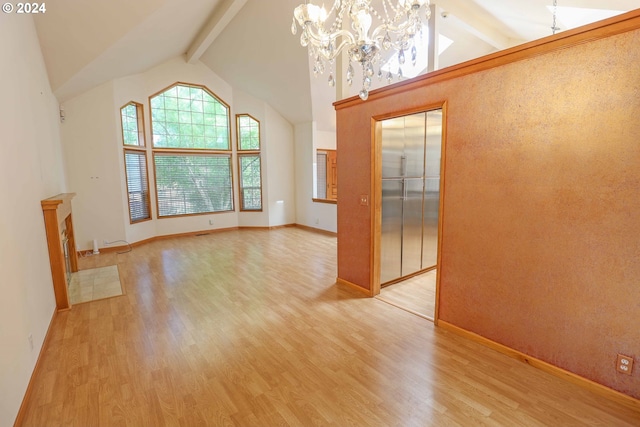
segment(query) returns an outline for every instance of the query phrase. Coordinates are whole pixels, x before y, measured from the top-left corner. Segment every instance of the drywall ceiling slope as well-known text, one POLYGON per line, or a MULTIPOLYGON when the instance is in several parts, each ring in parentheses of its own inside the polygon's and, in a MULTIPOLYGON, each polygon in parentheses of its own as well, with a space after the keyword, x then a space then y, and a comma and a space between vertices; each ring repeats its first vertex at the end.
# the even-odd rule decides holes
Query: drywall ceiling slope
POLYGON ((90 1, 59 0, 50 4, 46 13, 37 17, 36 25, 52 87, 57 98, 61 102, 89 89, 112 79, 142 72, 171 58, 184 54, 195 37, 220 0, 189 0, 187 8, 182 0, 128 0, 90 1))
POLYGON ((126 0, 113 0, 109 2, 97 1, 58 0, 46 4, 47 10, 42 14, 33 14, 51 85, 54 90, 59 87, 78 71, 97 57, 117 40, 124 36, 149 15, 162 6, 163 0, 141 0, 133 2, 126 0))
POLYGON ((232 86, 266 102, 292 124, 308 122, 312 121, 310 81, 307 50, 300 46, 298 38, 292 35, 290 31, 294 7, 301 2, 289 0, 268 1, 262 0, 249 0, 202 56, 201 61, 232 86))
MULTIPOLYGON (((538 39, 546 36, 551 35, 553 0, 529 0, 525 1, 501 0, 474 0, 477 4, 506 26, 510 32, 515 33, 517 38, 527 41, 538 39)), ((586 10, 605 10, 624 12, 640 8, 640 0, 559 0, 557 4, 559 12, 556 26, 562 31, 576 27, 562 20, 562 9, 566 10, 571 15, 579 21, 578 26, 607 18, 607 14, 590 13, 586 10)))

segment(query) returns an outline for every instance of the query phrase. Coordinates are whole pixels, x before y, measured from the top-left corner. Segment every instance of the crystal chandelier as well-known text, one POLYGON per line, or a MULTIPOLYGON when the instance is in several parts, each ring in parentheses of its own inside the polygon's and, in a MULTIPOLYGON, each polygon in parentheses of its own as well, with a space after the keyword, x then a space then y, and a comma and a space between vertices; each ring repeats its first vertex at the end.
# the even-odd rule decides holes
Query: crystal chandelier
MULTIPOLYGON (((314 63, 314 75, 323 74, 327 61, 330 67, 328 82, 331 87, 335 86, 335 78, 333 72, 334 59, 345 49, 348 54, 349 63, 346 74, 347 84, 352 85, 354 75, 353 62, 359 62, 362 67, 362 88, 358 94, 363 101, 368 98, 372 78, 375 73, 374 68, 380 60, 380 51, 393 49, 397 52, 399 65, 398 78, 402 78, 402 66, 405 62, 405 52, 410 52, 411 61, 415 64, 417 52, 413 37, 422 32, 420 9, 424 6, 426 10, 426 20, 430 17, 429 0, 380 0, 382 11, 375 10, 371 5, 372 0, 336 0, 329 11, 307 1, 295 8, 291 31, 296 36, 299 26, 303 29, 300 38, 301 45, 308 48, 314 63), (348 30, 345 24, 345 13, 350 18, 352 31, 348 30), (378 25, 370 32, 375 19, 378 25), (326 22, 331 17, 333 22, 326 22)), ((387 71, 386 78, 390 84, 392 77, 391 71, 387 71)), ((381 65, 378 69, 378 77, 383 78, 381 65)))

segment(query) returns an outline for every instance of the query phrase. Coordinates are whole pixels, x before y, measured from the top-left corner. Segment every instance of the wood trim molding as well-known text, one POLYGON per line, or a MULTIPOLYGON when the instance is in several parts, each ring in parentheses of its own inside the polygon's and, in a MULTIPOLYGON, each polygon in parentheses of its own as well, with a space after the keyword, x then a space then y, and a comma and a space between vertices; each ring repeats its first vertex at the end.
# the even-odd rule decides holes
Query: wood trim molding
POLYGON ((448 102, 444 101, 441 107, 442 111, 442 124, 441 145, 440 176, 438 226, 438 231, 436 277, 435 300, 434 319, 434 324, 438 326, 440 303, 441 269, 442 263, 443 230, 444 226, 444 212, 446 192, 446 164, 447 140, 448 102))
POLYGON ((321 229, 308 226, 300 224, 295 224, 295 227, 305 230, 334 237, 337 237, 337 233, 321 229))
POLYGON ((337 205, 337 200, 327 199, 312 198, 312 201, 316 203, 335 204, 337 205))
MULTIPOLYGON (((367 102, 437 83, 501 66, 589 42, 635 30, 640 28, 640 8, 614 17, 570 30, 487 55, 459 64, 448 67, 405 81, 371 91, 367 102)), ((333 104, 336 110, 363 103, 357 95, 343 100, 338 101, 333 104)))
MULTIPOLYGON (((268 230, 274 230, 286 228, 296 227, 297 225, 293 223, 289 224, 285 224, 283 225, 273 226, 267 227, 268 230)), ((241 229, 243 228, 245 227, 241 227, 241 229)))
MULTIPOLYGON (((228 228, 223 228, 217 229, 196 231, 192 232, 180 233, 165 235, 156 236, 128 244, 132 247, 136 247, 159 240, 183 237, 189 237, 205 235, 220 232, 240 229, 240 227, 230 227, 228 228)), ((117 246, 112 246, 100 248, 100 252, 109 253, 114 252, 118 252, 123 250, 127 250, 130 246, 122 245, 117 246)), ((80 250, 77 255, 82 256, 82 253, 88 250, 80 250)))
MULTIPOLYGON (((370 198, 371 214, 371 223, 370 266, 371 264, 370 287, 373 296, 379 295, 382 287, 402 281, 434 269, 441 265, 442 217, 444 196, 446 129, 447 101, 443 100, 425 105, 397 111, 393 111, 380 115, 372 116, 371 121, 371 164, 371 180, 370 184, 371 192, 370 198), (382 202, 382 121, 388 119, 420 113, 424 113, 438 109, 442 110, 441 164, 440 175, 440 197, 438 223, 438 234, 437 265, 383 284, 381 282, 381 258, 382 202)), ((437 324, 439 273, 436 273, 436 318, 432 320, 437 324)))
POLYGON ((478 343, 546 372, 552 375, 582 387, 634 410, 640 410, 640 401, 632 397, 561 368, 491 340, 475 333, 459 327, 442 320, 436 324, 442 329, 478 343))
MULTIPOLYGON (((118 252, 124 251, 129 249, 129 247, 125 245, 120 245, 116 246, 111 246, 100 248, 99 251, 100 254, 118 252)), ((89 257, 94 255, 92 249, 85 250, 81 250, 77 251, 78 258, 82 258, 89 257)))
POLYGON ((385 284, 379 284, 381 289, 407 280, 423 274, 434 270, 437 272, 437 264, 427 268, 419 270, 411 274, 409 274, 405 276, 399 277, 390 281, 383 283, 385 284))
MULTIPOLYGON (((299 224, 284 224, 284 225, 265 227, 258 226, 258 227, 243 226, 231 227, 182 233, 156 236, 138 241, 130 243, 130 247, 136 247, 159 240, 170 239, 174 238, 199 236, 221 232, 246 229, 255 229, 274 230, 284 228, 295 227, 322 234, 334 237, 336 237, 337 233, 310 227, 299 224)), ((125 245, 101 247, 100 249, 100 253, 110 253, 128 250, 129 246, 125 245)), ((77 255, 81 257, 87 251, 92 252, 92 248, 83 250, 77 251, 77 255)))
POLYGON ((51 328, 54 322, 58 312, 58 310, 54 310, 41 348, 29 381, 14 423, 14 427, 20 426, 23 424, 26 408, 26 402, 29 401, 34 387, 33 382, 35 376, 39 369, 44 352, 51 338, 51 328))
POLYGON ((349 281, 342 279, 338 277, 337 279, 336 277, 336 284, 339 285, 345 286, 357 291, 358 292, 367 296, 372 297, 374 296, 372 292, 371 291, 349 281))
MULTIPOLYGON (((42 200, 41 203, 43 213, 49 258, 57 310, 68 310, 71 306, 67 292, 67 271, 64 247, 61 232, 65 230, 68 243, 68 248, 75 248, 76 244, 73 226, 71 201, 76 193, 62 193, 50 198, 42 200)), ((77 271, 77 256, 75 250, 69 250, 68 254, 69 256, 70 268, 72 272, 77 271)))
POLYGON ((370 175, 370 193, 369 197, 370 211, 370 233, 371 233, 369 254, 370 276, 369 288, 372 296, 379 295, 381 290, 381 246, 382 224, 382 124, 381 119, 372 116, 371 120, 370 165, 371 163, 370 175))
POLYGON ((407 312, 424 319, 435 323, 435 322, 434 318, 428 316, 403 306, 402 305, 386 299, 379 295, 377 295, 373 297, 385 303, 400 309, 407 312))

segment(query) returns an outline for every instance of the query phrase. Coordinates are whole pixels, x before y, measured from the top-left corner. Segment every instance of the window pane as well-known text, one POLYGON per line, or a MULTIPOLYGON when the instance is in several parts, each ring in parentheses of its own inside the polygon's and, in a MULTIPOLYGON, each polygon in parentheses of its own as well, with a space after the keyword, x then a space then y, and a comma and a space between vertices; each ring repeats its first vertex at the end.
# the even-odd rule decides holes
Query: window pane
POLYGON ((334 149, 318 149, 316 152, 314 198, 333 201, 337 201, 337 151, 334 149))
POLYGON ((121 121, 124 145, 137 146, 144 146, 143 129, 143 125, 141 120, 142 114, 142 106, 133 102, 121 108, 121 121))
POLYGON ((126 175, 130 217, 131 223, 151 218, 150 208, 146 153, 142 151, 131 151, 125 150, 125 169, 126 175))
POLYGON ((231 168, 231 159, 228 155, 155 154, 155 170, 159 217, 167 216, 228 211, 233 210, 233 202, 231 168))
POLYGON ((261 164, 259 155, 239 155, 240 169, 241 208, 243 210, 262 210, 261 197, 261 164))
POLYGON ((259 122, 248 115, 237 115, 239 147, 240 150, 260 150, 260 135, 259 122))
POLYGON ((203 88, 185 85, 177 85, 151 98, 151 110, 154 148, 177 148, 223 150, 230 150, 229 133, 229 108, 203 88))

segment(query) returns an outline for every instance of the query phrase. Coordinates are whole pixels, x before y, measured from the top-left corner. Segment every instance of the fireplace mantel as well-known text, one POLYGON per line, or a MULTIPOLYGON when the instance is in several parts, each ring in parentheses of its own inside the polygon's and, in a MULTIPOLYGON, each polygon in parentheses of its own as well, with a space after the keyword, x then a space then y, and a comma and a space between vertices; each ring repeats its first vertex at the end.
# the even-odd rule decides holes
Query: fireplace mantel
POLYGON ((63 240, 63 233, 65 233, 68 244, 66 254, 69 260, 70 271, 74 272, 78 271, 78 262, 73 227, 71 200, 75 195, 75 193, 63 193, 41 201, 43 211, 52 276, 57 309, 58 311, 67 310, 71 308, 68 296, 67 286, 68 281, 67 264, 63 240))

